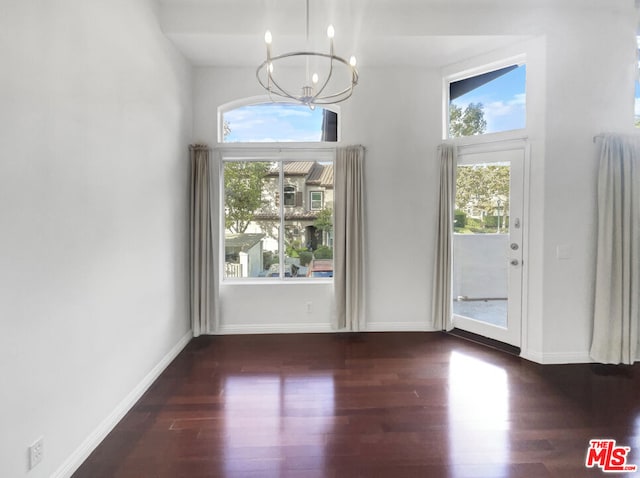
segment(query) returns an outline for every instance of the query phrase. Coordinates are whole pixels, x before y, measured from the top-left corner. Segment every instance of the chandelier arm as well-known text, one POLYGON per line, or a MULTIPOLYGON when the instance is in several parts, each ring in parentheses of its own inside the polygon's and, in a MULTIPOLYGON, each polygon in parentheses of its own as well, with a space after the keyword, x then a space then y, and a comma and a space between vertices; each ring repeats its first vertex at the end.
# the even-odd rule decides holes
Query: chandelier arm
POLYGON ((331 78, 333 71, 333 63, 335 56, 332 52, 330 59, 330 66, 329 71, 323 85, 322 86, 317 92, 314 96, 313 98, 314 102, 321 94, 324 90, 328 84, 331 78))
POLYGON ((287 53, 270 58, 259 66, 256 71, 256 77, 261 86, 270 94, 274 94, 280 97, 290 99, 310 106, 314 104, 325 105, 344 101, 352 95, 354 86, 358 84, 359 75, 356 68, 343 58, 333 54, 318 52, 303 51, 287 53), (321 57, 331 59, 329 74, 326 80, 316 95, 303 101, 303 97, 294 95, 290 93, 279 85, 269 70, 269 64, 274 64, 279 60, 295 57, 321 57), (320 95, 327 85, 332 75, 334 67, 334 61, 340 62, 346 66, 351 73, 351 79, 350 86, 336 93, 320 97, 320 95), (259 74, 265 67, 267 70, 266 76, 267 82, 266 86, 259 74))
POLYGON ((314 94, 313 101, 315 101, 319 97, 328 84, 331 78, 333 71, 333 62, 335 57, 334 52, 333 44, 333 40, 334 39, 330 38, 330 46, 329 50, 330 56, 329 71, 326 77, 324 84, 320 87, 315 95, 314 94))
MULTIPOLYGON (((259 75, 260 71, 267 65, 267 62, 263 62, 263 64, 259 66, 256 72, 256 76, 258 81, 261 85, 268 93, 270 97, 274 94, 283 98, 291 99, 299 102, 300 101, 299 97, 294 96, 289 93, 285 90, 277 83, 269 71, 267 74, 268 83, 269 87, 265 85, 259 75), (276 90, 271 86, 272 83, 275 86, 276 90)), ((268 65, 267 68, 268 71, 268 65)))
POLYGON ((329 104, 338 103, 343 101, 349 98, 352 94, 353 88, 352 87, 344 89, 340 92, 330 95, 325 96, 314 101, 314 103, 320 105, 325 104, 329 104))
MULTIPOLYGON (((274 93, 279 96, 289 98, 297 101, 301 101, 298 97, 294 96, 281 87, 275 80, 271 74, 272 73, 269 73, 269 77, 271 82, 276 88, 277 89, 274 93)), ((273 92, 272 88, 268 91, 273 92)))

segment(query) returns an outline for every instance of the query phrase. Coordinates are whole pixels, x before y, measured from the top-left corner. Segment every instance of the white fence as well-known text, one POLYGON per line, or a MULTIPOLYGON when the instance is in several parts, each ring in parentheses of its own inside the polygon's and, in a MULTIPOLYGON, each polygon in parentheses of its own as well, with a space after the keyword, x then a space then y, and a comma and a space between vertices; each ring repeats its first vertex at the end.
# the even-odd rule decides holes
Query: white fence
POLYGON ((229 262, 225 263, 225 273, 224 277, 230 278, 235 277, 242 277, 242 265, 237 263, 227 263, 229 262))

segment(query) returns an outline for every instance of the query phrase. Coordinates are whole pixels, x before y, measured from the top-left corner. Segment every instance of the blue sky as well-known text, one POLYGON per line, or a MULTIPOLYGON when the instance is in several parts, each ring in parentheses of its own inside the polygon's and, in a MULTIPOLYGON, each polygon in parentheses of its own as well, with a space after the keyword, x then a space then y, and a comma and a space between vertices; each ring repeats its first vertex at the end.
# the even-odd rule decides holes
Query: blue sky
POLYGON ((508 73, 452 101, 464 110, 470 102, 483 104, 487 126, 486 133, 524 128, 526 116, 526 95, 525 90, 526 66, 522 65, 508 73))
POLYGON ((323 108, 317 108, 313 110, 306 106, 274 103, 276 104, 265 104, 246 106, 224 113, 223 118, 230 125, 231 131, 225 142, 256 142, 289 141, 312 142, 320 141, 322 132, 323 108))
MULTIPOLYGON (((636 78, 635 89, 635 100, 634 113, 636 118, 640 118, 640 82, 636 78)), ((637 44, 638 52, 640 55, 640 36, 636 36, 636 40, 637 44)), ((640 70, 640 59, 637 66, 638 70, 640 70)))

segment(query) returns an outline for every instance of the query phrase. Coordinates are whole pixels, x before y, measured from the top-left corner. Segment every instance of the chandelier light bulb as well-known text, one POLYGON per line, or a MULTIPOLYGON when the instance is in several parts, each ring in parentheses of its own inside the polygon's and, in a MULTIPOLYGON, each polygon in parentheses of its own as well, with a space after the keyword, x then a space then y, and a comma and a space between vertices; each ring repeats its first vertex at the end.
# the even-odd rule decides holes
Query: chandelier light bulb
POLYGON ((269 73, 273 73, 274 69, 273 63, 271 63, 273 62, 269 63, 268 70, 269 68, 269 73))
POLYGON ((335 34, 335 30, 333 26, 333 25, 330 24, 327 29, 327 35, 329 39, 333 39, 335 34))
POLYGON ((353 67, 356 67, 357 63, 357 61, 355 56, 351 56, 349 60, 349 64, 353 67))
POLYGON ((312 76, 312 82, 315 84, 317 84, 319 79, 317 73, 314 73, 312 76))
POLYGON ((269 29, 265 32, 264 39, 266 44, 269 45, 272 43, 272 35, 269 29))

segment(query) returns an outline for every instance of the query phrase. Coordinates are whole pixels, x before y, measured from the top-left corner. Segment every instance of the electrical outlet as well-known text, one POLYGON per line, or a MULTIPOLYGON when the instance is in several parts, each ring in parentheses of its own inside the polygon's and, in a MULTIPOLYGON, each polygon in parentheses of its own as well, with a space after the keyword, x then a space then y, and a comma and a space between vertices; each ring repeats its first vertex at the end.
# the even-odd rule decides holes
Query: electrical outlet
POLYGON ((41 437, 33 443, 28 449, 29 453, 29 469, 33 468, 41 462, 43 458, 43 443, 44 439, 45 438, 41 437))

